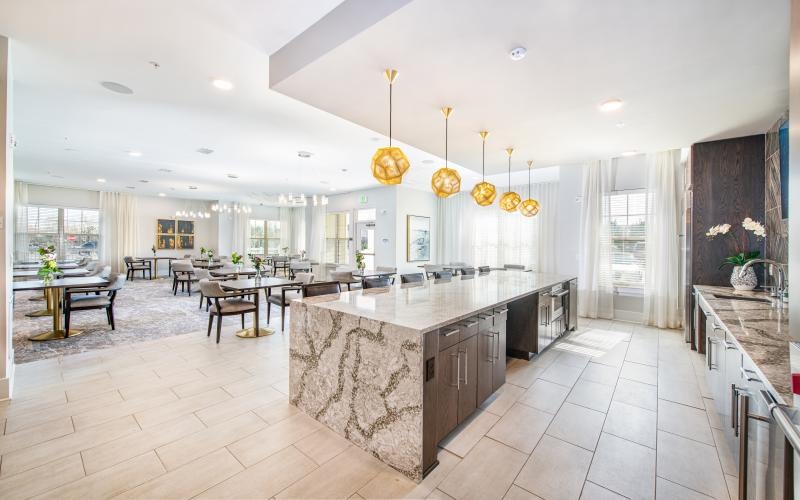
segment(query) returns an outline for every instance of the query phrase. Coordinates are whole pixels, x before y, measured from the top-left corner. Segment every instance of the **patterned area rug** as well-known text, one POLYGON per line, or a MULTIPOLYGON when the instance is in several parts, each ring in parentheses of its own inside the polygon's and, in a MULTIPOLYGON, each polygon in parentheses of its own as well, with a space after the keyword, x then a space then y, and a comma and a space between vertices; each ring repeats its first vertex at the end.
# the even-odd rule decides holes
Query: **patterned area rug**
MULTIPOLYGON (((42 296, 41 292, 19 292, 15 295, 13 334, 14 360, 17 364, 55 357, 193 332, 207 329, 208 314, 204 309, 199 309, 200 296, 193 291, 190 298, 185 293, 172 296, 171 280, 160 279, 152 281, 137 280, 127 282, 117 295, 114 308, 116 330, 112 331, 107 321, 104 309, 73 312, 71 319, 71 328, 84 331, 82 335, 68 339, 39 342, 30 341, 27 337, 52 329, 52 316, 30 318, 24 314, 45 308, 45 302, 28 300, 33 297, 42 296)), ((261 300, 262 326, 266 321, 266 309, 262 293, 261 300)), ((229 317, 224 320, 224 325, 240 323, 239 317, 229 317)), ((252 320, 252 315, 246 315, 248 325, 252 320)))

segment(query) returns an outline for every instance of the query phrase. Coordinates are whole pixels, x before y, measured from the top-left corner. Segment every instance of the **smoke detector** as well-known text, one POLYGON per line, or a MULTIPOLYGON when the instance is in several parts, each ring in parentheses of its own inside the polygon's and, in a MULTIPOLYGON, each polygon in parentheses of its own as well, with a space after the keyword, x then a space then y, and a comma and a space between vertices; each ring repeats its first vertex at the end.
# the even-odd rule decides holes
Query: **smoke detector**
POLYGON ((527 53, 527 49, 523 47, 516 47, 510 51, 509 56, 513 61, 517 61, 521 60, 525 57, 527 53))

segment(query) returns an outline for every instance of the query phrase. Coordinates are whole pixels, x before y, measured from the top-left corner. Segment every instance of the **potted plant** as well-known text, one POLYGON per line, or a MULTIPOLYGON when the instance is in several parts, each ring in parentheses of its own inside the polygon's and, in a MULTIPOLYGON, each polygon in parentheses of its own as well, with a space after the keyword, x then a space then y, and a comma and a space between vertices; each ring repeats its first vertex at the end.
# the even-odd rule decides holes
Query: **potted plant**
POLYGON ((204 247, 201 247, 200 250, 200 258, 202 259, 205 257, 208 250, 204 247))
POLYGON ((733 234, 731 225, 726 223, 713 226, 706 232, 706 237, 710 240, 720 237, 734 239, 738 252, 726 258, 719 267, 721 270, 724 266, 731 265, 733 269, 730 280, 733 287, 737 290, 747 291, 752 290, 757 286, 758 282, 754 269, 750 266, 740 277, 740 270, 746 263, 759 257, 760 251, 751 249, 756 243, 760 243, 766 236, 765 228, 762 224, 747 217, 741 222, 741 229, 737 226, 737 235, 733 234))
POLYGON ((236 252, 232 252, 231 257, 231 261, 234 266, 235 270, 235 278, 239 280, 239 273, 241 268, 241 264, 243 259, 242 255, 241 255, 236 252))
POLYGON ((264 259, 260 256, 251 254, 249 257, 256 271, 255 277, 256 281, 260 281, 261 277, 261 271, 264 266, 264 259))
POLYGON ((212 263, 214 255, 214 250, 212 249, 207 249, 206 254, 208 261, 209 265, 209 269, 212 263))
POLYGON ((360 251, 356 251, 355 257, 356 261, 356 265, 359 270, 363 273, 365 266, 364 254, 360 251))
POLYGON ((60 270, 57 265, 56 254, 54 245, 49 245, 47 246, 39 247, 37 251, 41 265, 37 273, 45 284, 49 284, 56 274, 60 273, 60 270))

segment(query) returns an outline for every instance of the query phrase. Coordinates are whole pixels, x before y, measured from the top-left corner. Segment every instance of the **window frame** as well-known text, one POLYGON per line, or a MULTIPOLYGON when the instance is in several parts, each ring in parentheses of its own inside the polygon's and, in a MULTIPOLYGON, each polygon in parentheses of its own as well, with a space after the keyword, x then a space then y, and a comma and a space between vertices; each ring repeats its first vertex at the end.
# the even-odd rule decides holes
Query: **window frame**
POLYGON ((281 227, 281 220, 265 218, 250 218, 248 221, 248 254, 267 255, 276 255, 280 253, 281 227), (261 236, 253 236, 253 228, 261 226, 261 236), (264 251, 260 253, 255 251, 257 247, 253 245, 253 241, 260 241, 260 248, 264 251), (270 230, 270 224, 277 225, 277 233, 270 230), (270 248, 274 248, 274 252, 270 252, 270 248))
MULTIPOLYGON (((23 220, 21 212, 16 214, 14 233, 15 243, 14 247, 16 260, 37 260, 38 256, 31 246, 31 240, 38 240, 40 235, 50 235, 50 239, 55 247, 58 260, 87 258, 98 259, 101 243, 101 212, 99 208, 45 205, 41 204, 27 204, 20 208, 26 212, 23 220), (30 223, 31 219, 28 212, 31 209, 36 209, 37 230, 41 228, 41 212, 43 210, 56 210, 55 225, 55 232, 30 231, 30 223), (68 224, 75 223, 68 220, 67 211, 80 212, 80 232, 67 232, 68 224), (94 248, 83 253, 76 249, 92 240, 93 235, 95 243, 94 248), (94 221, 87 221, 85 215, 88 212, 94 213, 94 221), (20 241, 26 241, 27 248, 19 252, 20 241), (74 235, 80 243, 76 245, 70 245, 74 235), (86 228, 93 228, 95 232, 87 232, 86 228), (25 227, 20 230, 20 226, 24 219, 25 227)), ((38 247, 49 242, 41 241, 35 245, 38 247)))
POLYGON ((603 216, 608 225, 612 280, 613 289, 615 294, 640 296, 644 294, 645 283, 647 236, 647 222, 652 206, 651 197, 645 188, 638 189, 615 190, 606 195, 607 199, 603 216), (642 277, 636 281, 621 279, 617 280, 615 266, 620 259, 614 256, 631 256, 631 265, 635 267, 635 271, 642 277), (642 218, 641 228, 638 235, 629 233, 619 236, 615 234, 612 225, 612 219, 626 218, 626 227, 638 226, 640 224, 630 225, 630 218, 642 218), (624 215, 612 213, 612 197, 625 196, 625 210, 624 215), (644 209, 643 213, 631 210, 631 196, 643 195, 644 209), (628 251, 617 251, 618 246, 627 247, 628 251), (635 248, 641 243, 641 248, 635 248))

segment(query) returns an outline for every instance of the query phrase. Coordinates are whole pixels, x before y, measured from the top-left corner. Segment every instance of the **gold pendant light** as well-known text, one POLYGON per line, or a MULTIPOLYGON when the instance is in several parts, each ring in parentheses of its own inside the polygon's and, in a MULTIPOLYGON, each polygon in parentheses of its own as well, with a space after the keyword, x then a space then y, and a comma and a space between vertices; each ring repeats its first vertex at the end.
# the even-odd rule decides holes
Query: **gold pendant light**
POLYGON ((398 71, 391 69, 387 69, 384 74, 389 82, 389 146, 377 150, 372 159, 371 167, 373 176, 382 184, 394 185, 402 183, 402 177, 411 166, 406 156, 400 148, 396 147, 392 147, 392 87, 398 75, 398 71))
POLYGON ((520 203, 519 210, 522 215, 528 217, 532 217, 538 214, 540 209, 540 205, 538 201, 531 198, 530 194, 531 188, 531 171, 533 160, 527 160, 529 177, 528 182, 528 198, 520 203))
POLYGON ((476 184, 471 192, 471 195, 479 206, 487 206, 492 204, 496 197, 496 189, 494 185, 485 181, 485 141, 489 131, 481 131, 479 133, 482 139, 482 182, 476 184))
POLYGON ((445 107, 441 110, 445 118, 445 166, 434 173, 431 180, 431 186, 434 193, 441 198, 446 198, 460 191, 461 178, 456 170, 448 168, 448 125, 449 117, 453 109, 450 107, 445 107))
POLYGON ((519 204, 520 204, 521 198, 516 192, 511 191, 510 185, 511 181, 511 156, 513 152, 513 148, 507 148, 506 151, 508 155, 508 177, 509 181, 508 186, 508 191, 502 195, 499 201, 500 208, 508 212, 512 212, 516 211, 519 204))

